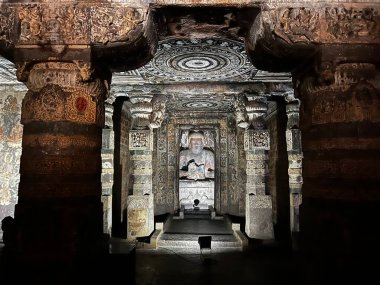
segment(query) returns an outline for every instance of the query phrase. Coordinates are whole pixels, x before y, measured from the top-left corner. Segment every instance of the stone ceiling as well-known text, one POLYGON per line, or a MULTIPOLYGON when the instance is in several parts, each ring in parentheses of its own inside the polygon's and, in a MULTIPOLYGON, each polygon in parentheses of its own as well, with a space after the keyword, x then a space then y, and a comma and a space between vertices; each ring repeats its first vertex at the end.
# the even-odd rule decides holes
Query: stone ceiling
POLYGON ((139 90, 147 90, 144 92, 161 92, 168 96, 167 110, 171 113, 182 113, 187 111, 204 112, 232 112, 235 98, 233 95, 240 92, 240 85, 258 85, 264 82, 275 83, 291 83, 291 77, 289 73, 273 73, 257 70, 250 62, 245 52, 244 43, 224 38, 206 38, 200 39, 168 38, 159 42, 158 49, 154 58, 146 65, 136 70, 113 74, 112 84, 118 93, 123 85, 135 85, 135 90, 130 88, 125 92, 142 92, 139 90), (166 86, 167 91, 161 91, 166 88, 161 86, 166 86), (159 84, 161 88, 156 89, 159 84))
MULTIPOLYGON (((117 96, 128 96, 128 92, 143 92, 141 90, 150 90, 150 86, 172 86, 168 89, 179 91, 166 94, 169 98, 167 106, 169 112, 199 111, 224 112, 229 112, 233 110, 234 92, 238 85, 258 85, 264 82, 275 83, 291 83, 290 73, 272 73, 258 70, 251 64, 246 55, 243 42, 221 38, 192 39, 174 38, 168 38, 160 41, 155 57, 146 65, 136 70, 114 73, 112 80, 111 90, 117 90, 117 96), (199 84, 207 84, 208 88, 207 92, 200 91, 199 84), (224 85, 215 89, 214 93, 211 86, 224 85)), ((14 65, 5 59, 0 58, 0 84, 22 84, 17 82, 14 65)))

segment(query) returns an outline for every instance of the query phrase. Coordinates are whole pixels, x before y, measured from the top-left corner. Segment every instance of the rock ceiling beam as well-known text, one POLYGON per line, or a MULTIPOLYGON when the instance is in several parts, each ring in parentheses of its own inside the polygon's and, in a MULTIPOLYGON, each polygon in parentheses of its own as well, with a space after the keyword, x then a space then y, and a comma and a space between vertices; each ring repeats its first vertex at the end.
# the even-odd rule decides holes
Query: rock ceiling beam
POLYGON ((309 61, 314 60, 315 56, 330 56, 335 62, 342 61, 347 61, 351 54, 358 58, 357 50, 359 46, 362 51, 359 56, 368 61, 369 57, 379 51, 380 37, 380 5, 376 0, 371 3, 361 3, 361 1, 350 1, 350 3, 343 3, 339 1, 320 2, 316 3, 291 1, 286 5, 272 0, 269 4, 263 5, 261 11, 255 20, 246 39, 247 52, 255 66, 259 69, 274 71, 290 72, 301 66, 307 65, 309 61))
POLYGON ((0 12, 0 53, 14 62, 25 63, 47 61, 82 61, 86 63, 92 62, 102 66, 106 66, 112 71, 131 69, 141 66, 150 60, 156 50, 156 33, 148 5, 116 3, 111 3, 107 1, 87 2, 74 3, 70 1, 58 4, 46 1, 37 3, 16 3, 2 2, 0 12))

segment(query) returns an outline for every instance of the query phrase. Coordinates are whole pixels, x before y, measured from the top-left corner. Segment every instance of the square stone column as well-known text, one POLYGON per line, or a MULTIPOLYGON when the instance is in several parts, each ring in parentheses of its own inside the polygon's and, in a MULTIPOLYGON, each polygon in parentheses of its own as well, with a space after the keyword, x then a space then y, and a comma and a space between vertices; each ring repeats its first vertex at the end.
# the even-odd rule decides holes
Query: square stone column
POLYGON ((148 236, 154 231, 154 206, 152 188, 152 166, 153 130, 130 130, 129 147, 131 156, 133 171, 133 195, 128 196, 127 209, 128 216, 127 227, 127 239, 134 239, 138 237, 148 236))
POLYGON ((247 164, 246 171, 247 175, 246 190, 246 223, 245 230, 248 236, 252 238, 263 239, 274 239, 272 212, 272 199, 270 195, 267 195, 268 154, 267 153, 269 149, 269 130, 259 130, 249 129, 245 131, 244 138, 244 148, 246 152, 246 160, 247 164))

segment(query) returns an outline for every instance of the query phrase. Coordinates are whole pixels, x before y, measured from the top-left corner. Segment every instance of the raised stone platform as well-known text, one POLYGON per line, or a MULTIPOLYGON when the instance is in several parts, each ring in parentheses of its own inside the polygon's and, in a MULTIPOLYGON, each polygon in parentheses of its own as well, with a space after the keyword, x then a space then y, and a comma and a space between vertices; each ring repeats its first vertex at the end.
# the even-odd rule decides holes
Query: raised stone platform
MULTIPOLYGON (((160 237, 157 243, 157 248, 166 248, 178 250, 179 249, 186 249, 186 251, 196 252, 200 250, 200 246, 198 242, 199 237, 205 235, 193 234, 177 234, 163 233, 160 237)), ((232 233, 227 235, 211 235, 211 251, 217 251, 232 250, 241 251, 242 247, 240 243, 232 233)))
POLYGON ((180 251, 184 253, 199 253, 200 247, 198 241, 199 237, 206 236, 211 236, 211 252, 238 251, 242 251, 244 246, 244 236, 237 227, 232 227, 232 225, 228 218, 224 217, 220 219, 215 220, 205 213, 197 215, 193 213, 185 214, 185 219, 174 219, 171 215, 167 220, 163 228, 163 232, 157 237, 157 248, 164 248, 170 250, 180 251))

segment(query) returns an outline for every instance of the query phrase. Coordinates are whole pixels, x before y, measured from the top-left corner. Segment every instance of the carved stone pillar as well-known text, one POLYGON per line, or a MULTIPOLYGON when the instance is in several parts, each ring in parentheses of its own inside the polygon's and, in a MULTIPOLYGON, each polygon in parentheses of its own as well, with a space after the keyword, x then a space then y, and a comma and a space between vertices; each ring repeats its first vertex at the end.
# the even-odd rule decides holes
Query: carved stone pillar
POLYGON ((287 143, 288 161, 289 188, 290 190, 290 229, 294 246, 296 246, 297 233, 299 232, 299 207, 302 202, 302 185, 303 181, 302 174, 302 160, 303 158, 301 140, 301 132, 299 129, 299 118, 300 100, 294 97, 294 92, 286 93, 285 99, 287 103, 286 108, 286 112, 288 120, 287 122, 286 139, 287 143))
POLYGON ((305 187, 308 186, 306 196, 316 198, 325 196, 330 199, 359 200, 376 199, 380 200, 378 185, 380 175, 377 155, 380 148, 378 131, 380 122, 380 82, 380 74, 377 66, 369 63, 340 63, 336 65, 322 61, 318 66, 318 73, 302 79, 303 84, 298 86, 297 91, 302 103, 300 125, 303 134, 302 143, 305 156, 303 174, 305 187))
POLYGON ((153 95, 141 95, 131 94, 130 97, 131 102, 132 128, 129 135, 129 149, 131 156, 133 170, 132 174, 133 186, 133 195, 128 195, 127 208, 128 213, 127 222, 127 239, 134 239, 138 237, 148 236, 154 231, 154 202, 152 190, 152 176, 153 172, 152 168, 153 148, 153 132, 149 127, 152 110, 152 101, 153 95))
POLYGON ((113 114, 113 103, 115 99, 114 97, 109 97, 105 102, 105 126, 102 132, 102 148, 101 152, 102 164, 102 174, 101 178, 102 186, 103 219, 103 232, 111 235, 112 225, 112 190, 113 186, 114 166, 114 140, 115 142, 114 133, 112 116, 113 114))
POLYGON ((102 128, 104 123, 104 103, 108 90, 108 83, 104 79, 83 77, 76 63, 47 62, 34 64, 27 76, 27 86, 29 90, 24 98, 22 108, 22 124, 24 125, 23 146, 20 169, 21 177, 19 187, 19 198, 15 213, 15 217, 18 227, 18 249, 22 259, 29 261, 46 262, 71 260, 77 256, 88 257, 98 253, 102 234, 101 169, 102 128))
MULTIPOLYGON (((267 110, 267 105, 265 97, 247 95, 246 110, 249 122, 246 130, 244 134, 244 149, 246 153, 246 173, 247 177, 246 186, 246 225, 245 230, 248 236, 252 238, 263 239, 274 239, 272 215, 272 201, 271 197, 267 192, 268 159, 269 141, 269 131, 266 129, 265 118, 267 110)), ((245 125, 242 119, 239 125, 244 126, 245 125)))
MULTIPOLYGON (((330 61, 340 58, 331 51, 322 54, 322 58, 316 69, 317 73, 296 77, 302 83, 297 87, 298 96, 301 100, 300 127, 303 136, 302 141, 304 157, 303 164, 303 199, 301 224, 302 228, 301 237, 306 249, 312 251, 323 248, 331 254, 365 254, 380 247, 371 245, 378 239, 378 235, 373 234, 373 226, 378 221, 374 216, 380 200, 379 186, 380 182, 379 154, 380 150, 380 74, 378 66, 367 62, 345 63, 349 57, 344 48, 339 48, 338 53, 344 58, 342 63, 330 61), (315 233, 326 233, 324 238, 317 238, 315 233), (356 248, 355 244, 362 244, 365 248, 356 248), (321 204, 325 211, 318 211, 321 204)), ((363 55, 367 55, 364 50, 363 55)))

